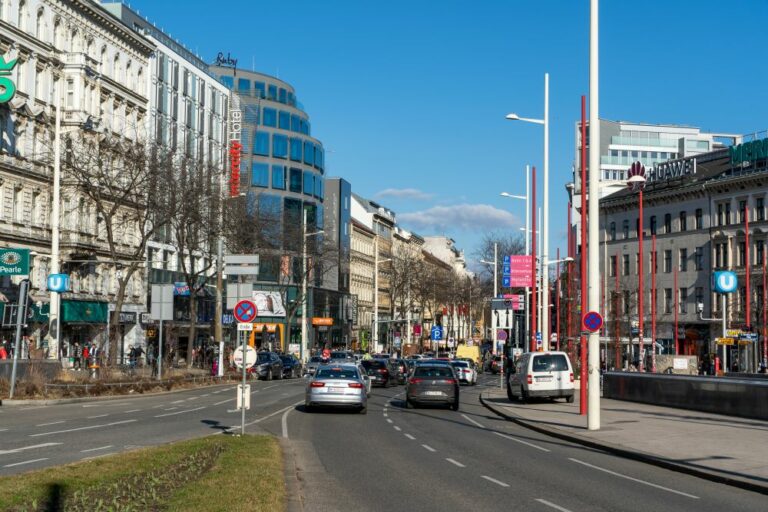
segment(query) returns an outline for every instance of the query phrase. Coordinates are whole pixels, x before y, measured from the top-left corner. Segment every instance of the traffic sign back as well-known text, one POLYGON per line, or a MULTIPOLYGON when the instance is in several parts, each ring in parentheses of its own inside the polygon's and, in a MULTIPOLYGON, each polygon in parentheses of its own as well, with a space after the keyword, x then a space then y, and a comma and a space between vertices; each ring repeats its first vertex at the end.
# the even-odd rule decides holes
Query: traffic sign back
POLYGON ((253 301, 245 299, 238 302, 235 306, 233 313, 237 321, 241 323, 248 323, 252 322, 257 316, 257 310, 256 306, 253 301))

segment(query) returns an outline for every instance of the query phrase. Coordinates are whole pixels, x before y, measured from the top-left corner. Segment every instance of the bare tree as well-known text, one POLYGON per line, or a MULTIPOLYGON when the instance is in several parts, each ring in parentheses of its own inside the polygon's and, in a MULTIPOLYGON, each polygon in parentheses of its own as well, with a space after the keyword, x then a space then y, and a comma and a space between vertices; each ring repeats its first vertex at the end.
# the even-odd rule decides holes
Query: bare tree
MULTIPOLYGON (((523 235, 510 233, 506 233, 499 231, 484 234, 473 254, 478 261, 483 260, 493 262, 494 258, 494 245, 498 244, 498 256, 500 259, 505 255, 518 255, 525 254, 525 239, 523 235)), ((485 275, 493 276, 493 264, 482 263, 485 275)))

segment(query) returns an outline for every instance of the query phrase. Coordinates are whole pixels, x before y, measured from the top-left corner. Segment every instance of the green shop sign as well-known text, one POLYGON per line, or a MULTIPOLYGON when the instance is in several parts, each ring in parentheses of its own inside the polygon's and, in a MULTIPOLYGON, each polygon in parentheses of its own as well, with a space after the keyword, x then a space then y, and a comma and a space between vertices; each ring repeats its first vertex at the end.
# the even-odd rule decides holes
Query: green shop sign
POLYGON ((17 63, 17 59, 14 59, 9 62, 6 61, 4 57, 0 56, 0 104, 9 102, 14 96, 16 92, 16 86, 12 79, 9 77, 17 63))
POLYGON ((729 148, 729 152, 731 164, 736 165, 747 162, 768 158, 768 138, 765 139, 742 143, 729 148))
POLYGON ((29 275, 29 249, 0 249, 0 276, 29 275))

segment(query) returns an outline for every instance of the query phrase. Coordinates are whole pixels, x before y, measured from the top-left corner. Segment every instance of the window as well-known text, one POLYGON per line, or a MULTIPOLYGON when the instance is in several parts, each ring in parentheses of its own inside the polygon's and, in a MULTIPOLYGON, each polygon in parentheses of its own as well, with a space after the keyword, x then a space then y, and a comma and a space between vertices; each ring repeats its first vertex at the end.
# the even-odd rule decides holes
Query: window
POLYGON ((288 152, 288 140, 286 136, 275 133, 272 136, 273 145, 272 146, 272 156, 276 158, 287 158, 288 152))
POLYGON ((664 312, 668 314, 673 312, 672 311, 672 289, 670 288, 665 288, 664 291, 664 312))
POLYGON ((699 304, 703 304, 704 300, 704 291, 703 287, 696 287, 695 290, 695 301, 697 305, 699 304))
POLYGON ((273 100, 273 101, 277 99, 277 87, 274 85, 269 85, 268 88, 268 92, 267 97, 269 100, 273 100))
POLYGON ((280 129, 289 130, 290 128, 290 113, 285 111, 279 111, 278 118, 278 126, 280 129))
POLYGON ((302 160, 302 140, 297 138, 290 138, 290 158, 292 161, 301 162, 302 160))
POLYGON ((703 247, 696 247, 695 252, 694 262, 695 268, 696 271, 700 271, 703 270, 703 247))
POLYGON ((314 147, 312 143, 308 141, 304 141, 304 163, 308 165, 313 165, 314 161, 314 147))
POLYGON ((670 273, 672 270, 672 251, 670 250, 665 250, 664 253, 664 265, 663 269, 665 273, 670 273))
POLYGON ((614 277, 616 276, 617 266, 617 256, 610 256, 609 275, 610 277, 614 277))
POLYGON ((696 209, 695 214, 695 230, 699 230, 703 228, 703 213, 702 209, 696 209))
POLYGON ((264 82, 254 81, 253 86, 254 84, 254 91, 257 97, 264 99, 266 96, 266 86, 264 82))
POLYGON ((324 184, 323 177, 319 175, 315 175, 315 185, 314 196, 322 200, 324 197, 324 184))
POLYGON ((680 231, 682 232, 687 231, 687 212, 685 211, 681 211, 679 215, 679 221, 680 231))
POLYGON ((738 242, 737 264, 740 268, 741 267, 745 266, 745 244, 744 242, 740 242, 739 244, 738 242))
POLYGON ((614 222, 610 222, 609 239, 613 242, 616 238, 616 223, 614 222))
POLYGON ((627 289, 624 292, 623 306, 625 316, 626 315, 628 315, 630 311, 630 293, 627 289))
POLYGON ((283 88, 279 88, 278 97, 278 101, 281 103, 287 103, 287 90, 283 88))
POLYGON ((723 226, 724 224, 724 204, 718 204, 717 207, 717 225, 719 226, 723 226))
POLYGON ((259 187, 269 187, 269 165, 265 163, 257 162, 253 162, 251 168, 251 185, 259 187))
POLYGON ((650 254, 650 268, 652 273, 658 273, 658 256, 657 251, 652 251, 650 254))
POLYGON ((687 288, 680 288, 678 296, 678 307, 679 313, 683 314, 687 313, 687 304, 688 292, 687 288))
POLYGON ((272 188, 275 189, 285 190, 286 186, 286 167, 282 165, 272 165, 272 188))
POLYGON ((740 287, 738 293, 738 310, 740 311, 744 311, 746 299, 746 287, 740 287))
POLYGON ((303 171, 303 190, 304 194, 309 195, 313 195, 314 191, 314 174, 310 171, 303 171))
POLYGON ((756 243, 756 255, 755 264, 758 266, 762 265, 764 261, 764 257, 765 253, 764 251, 765 247, 765 242, 762 240, 758 240, 756 243))
POLYGON ((636 253, 635 256, 635 261, 636 275, 639 275, 640 269, 639 253, 636 253))
POLYGON ((269 148, 270 140, 269 133, 265 132, 256 132, 255 140, 253 147, 253 154, 263 156, 269 156, 269 148))
POLYGON ((290 168, 289 175, 289 189, 291 192, 302 193, 302 170, 294 168, 290 168))
POLYGON ((296 132, 300 132, 300 117, 297 115, 292 114, 290 117, 290 130, 296 132))
POLYGON ((250 95, 251 91, 251 81, 246 78, 238 78, 238 93, 250 95))
POLYGON ((266 106, 263 110, 263 123, 265 126, 276 127, 277 125, 277 111, 272 108, 266 108, 266 106))
POLYGON ((630 264, 629 255, 625 253, 622 257, 623 275, 627 277, 630 273, 630 264))
POLYGON ((67 79, 66 84, 67 84, 66 97, 66 102, 67 108, 74 108, 75 96, 75 85, 73 79, 67 79))
POLYGON ((682 272, 686 272, 687 270, 687 261, 688 257, 687 250, 686 248, 683 248, 679 249, 679 271, 682 272))
POLYGON ((669 214, 665 214, 664 219, 664 231, 667 235, 668 234, 672 232, 672 227, 671 214, 667 213, 669 214))
POLYGON ((624 240, 629 238, 629 222, 626 218, 622 224, 623 236, 624 240))
POLYGON ((656 216, 651 216, 650 219, 650 227, 651 235, 656 235, 657 233, 657 220, 656 216))
POLYGON ((744 223, 745 219, 745 214, 747 206, 747 204, 746 200, 741 200, 743 201, 739 201, 739 210, 738 215, 739 223, 744 223))
POLYGON ((729 202, 725 204, 725 221, 726 225, 732 224, 731 223, 731 206, 730 202, 729 202))

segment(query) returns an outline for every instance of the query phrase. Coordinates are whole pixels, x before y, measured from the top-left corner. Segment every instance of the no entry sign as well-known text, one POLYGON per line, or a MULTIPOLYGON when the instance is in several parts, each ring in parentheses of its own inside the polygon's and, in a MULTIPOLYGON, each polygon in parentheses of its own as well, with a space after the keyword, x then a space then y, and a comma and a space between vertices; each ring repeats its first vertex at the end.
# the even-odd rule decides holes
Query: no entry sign
POLYGON ((257 315, 257 309, 254 303, 250 300, 240 300, 235 306, 233 313, 236 320, 241 323, 248 323, 253 322, 257 315))

